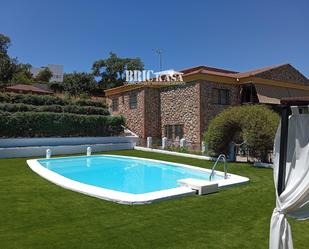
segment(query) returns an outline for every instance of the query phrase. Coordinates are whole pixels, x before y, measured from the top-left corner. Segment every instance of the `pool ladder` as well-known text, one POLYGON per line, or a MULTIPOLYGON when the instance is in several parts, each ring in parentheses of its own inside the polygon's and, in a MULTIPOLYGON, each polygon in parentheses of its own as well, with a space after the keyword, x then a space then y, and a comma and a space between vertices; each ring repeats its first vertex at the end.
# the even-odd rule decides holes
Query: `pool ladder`
POLYGON ((215 169, 217 165, 220 160, 223 160, 224 164, 224 179, 227 179, 227 169, 226 156, 224 154, 220 154, 217 159, 214 165, 213 165, 211 173, 209 177, 209 180, 210 182, 215 173, 215 169))

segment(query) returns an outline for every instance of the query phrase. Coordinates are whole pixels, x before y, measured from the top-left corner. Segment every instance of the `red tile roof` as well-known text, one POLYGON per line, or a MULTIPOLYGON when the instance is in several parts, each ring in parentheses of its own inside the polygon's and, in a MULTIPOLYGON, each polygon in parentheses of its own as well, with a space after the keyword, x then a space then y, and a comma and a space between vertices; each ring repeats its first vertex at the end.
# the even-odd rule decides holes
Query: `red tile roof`
POLYGON ((5 88, 9 91, 20 92, 18 91, 27 92, 46 94, 53 94, 53 92, 51 91, 46 90, 30 85, 21 84, 17 84, 17 85, 7 87, 5 88))
POLYGON ((197 74, 207 74, 211 75, 224 76, 233 78, 237 78, 234 76, 238 73, 228 73, 217 71, 210 70, 202 68, 201 69, 190 71, 186 73, 184 73, 184 76, 192 75, 197 74))
POLYGON ((205 70, 210 71, 216 73, 214 72, 223 73, 228 73, 226 74, 233 73, 239 73, 237 72, 224 69, 211 67, 202 65, 198 66, 197 66, 185 69, 180 70, 180 72, 185 73, 183 74, 187 74, 190 73, 194 71, 205 70))
POLYGON ((238 78, 242 78, 247 77, 254 76, 263 72, 269 71, 273 69, 288 65, 289 64, 277 64, 279 65, 275 65, 271 66, 258 69, 245 72, 241 73, 239 73, 235 76, 238 78))
POLYGON ((238 72, 223 69, 210 67, 204 66, 198 66, 182 70, 180 71, 184 73, 184 76, 196 74, 207 74, 212 75, 223 76, 233 78, 243 78, 257 75, 258 74, 264 72, 283 66, 288 65, 289 64, 278 64, 280 65, 275 65, 259 69, 249 71, 240 73, 238 72))
MULTIPOLYGON (((205 75, 226 77, 226 79, 221 78, 220 80, 230 82, 228 83, 234 82, 235 84, 241 80, 245 82, 249 77, 254 78, 255 83, 264 84, 269 84, 269 85, 282 87, 283 83, 285 83, 285 87, 294 89, 305 90, 309 91, 309 85, 295 84, 297 83, 286 81, 287 82, 281 81, 277 81, 265 83, 265 79, 261 78, 258 74, 272 70, 281 67, 291 64, 278 64, 280 65, 275 65, 245 72, 239 72, 217 68, 205 66, 202 65, 184 69, 179 71, 183 73, 183 77, 194 75, 205 75), (263 81, 259 83, 258 79, 262 79, 263 81)), ((125 91, 130 91, 132 86, 128 85, 126 85, 119 87, 105 90, 105 95, 111 95, 125 91)), ((134 89, 143 87, 148 84, 142 83, 137 86, 136 85, 134 89)))

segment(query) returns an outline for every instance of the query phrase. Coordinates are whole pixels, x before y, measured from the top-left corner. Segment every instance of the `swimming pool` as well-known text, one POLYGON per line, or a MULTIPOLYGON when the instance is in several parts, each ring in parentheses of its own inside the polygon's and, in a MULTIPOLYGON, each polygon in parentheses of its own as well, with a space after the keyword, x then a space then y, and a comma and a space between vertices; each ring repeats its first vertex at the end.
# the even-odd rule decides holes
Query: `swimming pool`
MULTIPOLYGON (((94 156, 86 156, 68 157, 48 159, 40 159, 28 160, 27 162, 31 169, 43 177, 52 182, 65 188, 69 189, 100 198, 126 204, 138 204, 149 203, 155 200, 170 198, 177 196, 190 195, 196 193, 192 189, 179 185, 178 180, 189 178, 209 180, 210 170, 177 163, 173 163, 156 160, 123 156, 105 155, 96 155, 94 156)), ((220 188, 221 187, 248 181, 248 179, 240 176, 229 174, 225 180, 223 172, 216 172, 212 181, 217 182, 220 188)))

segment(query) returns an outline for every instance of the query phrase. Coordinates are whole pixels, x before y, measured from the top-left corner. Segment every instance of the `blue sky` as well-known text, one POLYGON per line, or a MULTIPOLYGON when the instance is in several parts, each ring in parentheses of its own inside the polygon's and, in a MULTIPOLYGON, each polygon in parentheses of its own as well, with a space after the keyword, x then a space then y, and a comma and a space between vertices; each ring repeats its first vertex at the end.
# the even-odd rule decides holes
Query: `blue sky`
POLYGON ((19 0, 0 1, 0 32, 9 36, 12 41, 12 46, 9 51, 12 56, 17 56, 21 62, 28 62, 35 66, 42 66, 49 63, 63 64, 66 72, 75 71, 90 71, 93 62, 100 58, 105 58, 111 50, 122 57, 141 57, 145 64, 146 69, 159 69, 158 56, 153 51, 154 47, 163 49, 163 69, 179 69, 202 64, 239 71, 243 71, 270 65, 290 62, 309 78, 309 17, 308 13, 309 2, 305 0, 288 1, 284 0, 258 0, 254 1, 242 0, 221 0, 163 1, 159 0, 153 1, 125 1, 67 0, 39 1, 29 0, 25 1, 19 0))

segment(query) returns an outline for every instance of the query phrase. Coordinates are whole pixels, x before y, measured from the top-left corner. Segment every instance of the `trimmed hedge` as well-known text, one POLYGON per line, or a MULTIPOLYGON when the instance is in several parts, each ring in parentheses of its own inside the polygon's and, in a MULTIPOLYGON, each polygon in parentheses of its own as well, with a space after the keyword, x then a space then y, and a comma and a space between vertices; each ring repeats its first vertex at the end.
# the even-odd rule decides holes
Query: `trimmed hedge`
POLYGON ((66 105, 71 104, 66 100, 58 97, 46 95, 40 95, 22 94, 4 93, 0 93, 0 102, 7 103, 20 103, 34 105, 66 105))
POLYGON ((39 106, 23 104, 0 103, 0 111, 9 112, 45 112, 66 113, 73 113, 77 114, 94 115, 109 115, 109 111, 106 109, 99 107, 89 106, 67 105, 64 106, 60 105, 45 105, 39 106))
POLYGON ((99 102, 91 100, 76 100, 64 99, 56 96, 42 95, 22 94, 4 93, 0 93, 0 102, 5 103, 11 103, 15 104, 20 103, 39 106, 42 105, 63 105, 61 106, 68 105, 90 106, 105 108, 107 108, 107 105, 103 102, 99 102))
POLYGON ((238 106, 229 108, 218 114, 210 123, 204 136, 209 149, 217 154, 228 152, 228 146, 231 141, 237 141, 235 142, 245 141, 252 155, 265 161, 266 160, 268 151, 272 149, 275 135, 279 122, 279 115, 265 106, 259 105, 251 105, 247 106, 238 106))
POLYGON ((84 106, 91 106, 103 108, 107 108, 107 107, 106 103, 102 102, 95 101, 87 99, 80 99, 78 100, 77 100, 73 102, 75 105, 84 106))
POLYGON ((60 136, 64 137, 79 136, 109 136, 118 135, 122 130, 121 124, 122 126, 124 123, 124 118, 121 116, 86 115, 81 115, 65 113, 35 112, 20 112, 14 113, 4 112, 0 112, 0 137, 53 137, 60 136))

